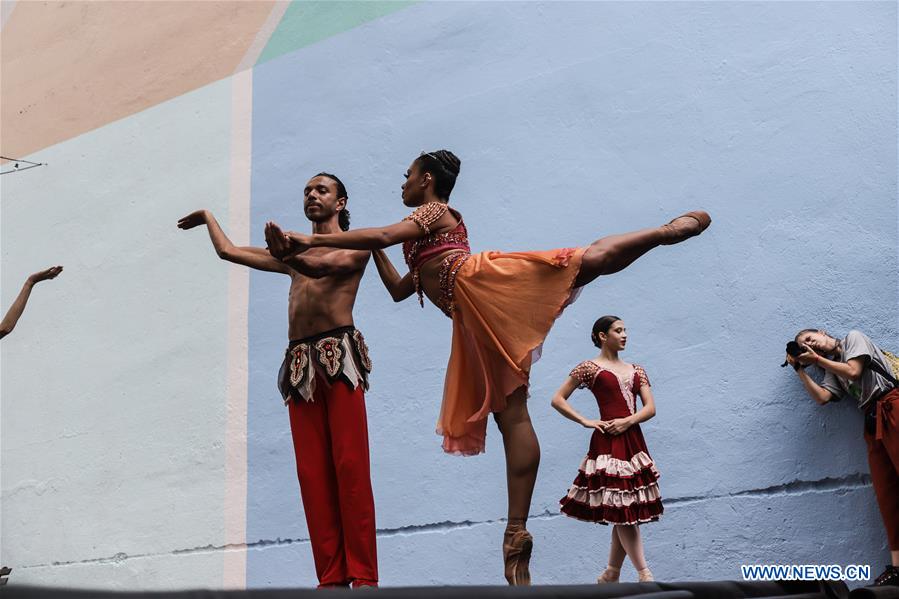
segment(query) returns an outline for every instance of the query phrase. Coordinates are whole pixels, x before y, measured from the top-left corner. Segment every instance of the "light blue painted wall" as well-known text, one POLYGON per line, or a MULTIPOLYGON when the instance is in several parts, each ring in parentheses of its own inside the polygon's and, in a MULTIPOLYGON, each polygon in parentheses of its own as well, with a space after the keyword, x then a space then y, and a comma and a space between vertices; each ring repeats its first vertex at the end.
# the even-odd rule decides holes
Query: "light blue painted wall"
MULTIPOLYGON (((860 416, 847 402, 816 409, 790 371, 778 369, 785 340, 801 326, 822 326, 838 335, 855 326, 897 350, 896 3, 432 2, 415 6, 256 67, 254 78, 252 237, 262 245, 262 224, 271 219, 303 231, 300 191, 308 177, 322 169, 336 172, 348 185, 354 227, 387 224, 405 216, 398 193, 405 167, 422 149, 451 148, 463 161, 453 201, 469 225, 474 250, 542 249, 587 243, 605 234, 659 224, 687 209, 705 207, 716 221, 700 240, 655 251, 625 272, 594 282, 557 323, 532 374, 531 411, 544 451, 533 507, 535 583, 591 582, 604 563, 610 530, 561 518, 556 507, 586 449, 589 434, 551 411, 548 398, 574 364, 592 355, 588 329, 597 315, 621 314, 632 333, 626 358, 644 364, 653 382, 659 415, 643 429, 659 468, 667 510, 662 522, 644 527, 648 560, 659 579, 737 578, 741 562, 872 564, 879 571, 887 549, 868 480, 860 416)), ((391 303, 371 267, 360 292, 355 320, 370 342, 375 367, 367 400, 383 584, 502 583, 499 548, 506 507, 501 442, 492 424, 485 457, 462 459, 441 454, 435 428, 451 325, 435 307, 391 303)), ((273 385, 286 340, 286 278, 253 272, 250 289, 248 471, 248 585, 314 585, 315 579, 298 495, 287 417, 273 385)), ((573 401, 589 411, 591 396, 580 392, 573 401)))
POLYGON ((184 232, 175 227, 179 217, 205 206, 227 224, 230 173, 231 83, 226 79, 41 151, 36 159, 47 165, 2 178, 2 304, 6 309, 29 273, 60 263, 66 269, 57 279, 37 285, 16 331, 2 340, 2 403, 0 563, 14 567, 10 584, 129 589, 151 589, 222 586, 224 532, 227 312, 227 266, 217 258, 203 229, 184 232))

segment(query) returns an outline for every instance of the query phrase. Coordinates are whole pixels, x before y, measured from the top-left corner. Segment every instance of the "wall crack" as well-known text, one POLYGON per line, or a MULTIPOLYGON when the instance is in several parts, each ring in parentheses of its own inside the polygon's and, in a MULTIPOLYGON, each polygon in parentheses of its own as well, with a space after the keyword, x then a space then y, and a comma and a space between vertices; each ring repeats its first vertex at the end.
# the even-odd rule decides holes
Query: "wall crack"
MULTIPOLYGON (((697 502, 746 497, 766 497, 780 495, 799 495, 812 492, 837 492, 869 487, 871 483, 870 475, 857 473, 848 476, 835 478, 829 477, 813 481, 795 480, 783 484, 714 495, 673 497, 665 500, 666 506, 688 505, 697 502)), ((233 543, 221 545, 207 545, 161 552, 130 555, 122 552, 106 557, 67 561, 57 561, 41 564, 14 566, 21 570, 48 567, 64 567, 95 564, 119 564, 126 561, 177 555, 186 555, 281 547, 309 543, 309 538, 280 538, 260 539, 247 543, 233 543)), ((507 522, 505 518, 480 521, 468 520, 439 522, 378 529, 377 536, 382 538, 440 532, 450 532, 469 528, 507 522)), ((548 520, 564 517, 558 512, 545 510, 528 516, 532 520, 548 520)))

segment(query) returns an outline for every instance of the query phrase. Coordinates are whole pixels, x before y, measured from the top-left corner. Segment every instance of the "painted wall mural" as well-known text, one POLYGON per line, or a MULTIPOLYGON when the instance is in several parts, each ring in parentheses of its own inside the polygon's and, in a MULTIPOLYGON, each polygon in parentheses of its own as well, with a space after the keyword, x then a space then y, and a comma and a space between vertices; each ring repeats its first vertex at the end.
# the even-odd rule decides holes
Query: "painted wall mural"
MULTIPOLYGON (((862 416, 846 402, 817 409, 790 372, 778 368, 785 340, 800 327, 821 326, 839 335, 855 327, 897 349, 896 3, 470 2, 4 2, 0 65, 0 155, 47 164, 1 178, 2 307, 8 307, 28 273, 51 264, 65 264, 63 276, 35 292, 19 327, 0 347, 0 562, 15 567, 9 583, 119 588, 314 586, 316 581, 298 489, 287 415, 274 382, 286 341, 286 279, 220 262, 203 231, 178 231, 176 219, 199 207, 212 210, 236 244, 264 245, 262 227, 269 219, 305 232, 301 201, 304 182, 318 171, 336 172, 347 185, 354 228, 389 223, 408 214, 398 198, 403 172, 420 151, 447 147, 463 160, 452 204, 466 216, 474 250, 546 249, 591 241, 605 234, 658 224, 687 208, 704 207, 716 220, 702 242, 672 248, 589 287, 558 321, 532 374, 530 409, 544 451, 531 514, 534 583, 591 583, 604 565, 609 531, 559 516, 558 505, 587 444, 587 433, 552 411, 549 398, 573 366, 593 353, 588 330, 598 315, 617 312, 628 322, 632 346, 624 357, 647 366, 659 412, 643 429, 662 472, 666 517, 643 530, 657 579, 736 579, 742 563, 873 563, 887 552, 861 440, 862 416)), ((355 314, 375 361, 367 400, 382 585, 503 584, 498 542, 506 518, 501 438, 491 424, 486 455, 464 459, 442 454, 435 430, 451 324, 435 307, 392 302, 371 266, 362 283, 355 314)), ((588 393, 571 400, 588 411, 588 393)))

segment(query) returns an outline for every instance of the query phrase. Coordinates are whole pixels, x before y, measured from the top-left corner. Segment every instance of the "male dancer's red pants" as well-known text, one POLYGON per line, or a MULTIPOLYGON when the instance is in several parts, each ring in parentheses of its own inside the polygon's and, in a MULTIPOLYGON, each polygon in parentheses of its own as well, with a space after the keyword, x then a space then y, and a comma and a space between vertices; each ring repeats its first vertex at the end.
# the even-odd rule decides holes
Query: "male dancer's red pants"
POLYGON ((378 580, 374 504, 371 486, 367 423, 363 389, 360 384, 355 390, 339 379, 330 385, 317 373, 316 384, 312 402, 293 400, 289 402, 290 422, 296 458, 298 476, 319 586, 376 586, 378 580))
POLYGON ((865 432, 865 438, 868 448, 868 457, 874 489, 887 533, 889 547, 891 551, 899 551, 899 389, 894 389, 879 400, 877 406, 877 432, 875 436, 865 432))

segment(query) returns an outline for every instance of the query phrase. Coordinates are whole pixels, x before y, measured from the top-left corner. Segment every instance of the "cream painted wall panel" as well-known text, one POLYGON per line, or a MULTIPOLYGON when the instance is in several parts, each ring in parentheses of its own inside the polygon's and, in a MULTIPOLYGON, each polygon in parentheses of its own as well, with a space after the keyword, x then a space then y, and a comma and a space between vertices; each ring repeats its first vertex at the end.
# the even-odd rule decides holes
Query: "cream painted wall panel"
MULTIPOLYGON (((2 177, 2 302, 7 307, 27 274, 46 265, 62 263, 66 270, 57 280, 39 285, 17 330, 2 342, 2 536, 0 560, 21 572, 45 564, 161 554, 223 544, 223 525, 227 266, 215 256, 204 229, 183 232, 176 228, 177 218, 199 207, 212 208, 227 227, 232 81, 224 80, 34 155, 49 166, 2 177)), ((174 560, 194 585, 221 585, 221 556, 199 566, 191 560, 174 560)), ((132 586, 137 579, 110 565, 90 568, 77 586, 132 586)), ((160 581, 141 576, 139 586, 158 587, 160 581)))
POLYGON ((206 575, 221 569, 222 558, 220 550, 207 550, 190 553, 167 553, 132 556, 117 556, 92 562, 84 562, 16 568, 10 578, 10 584, 23 585, 35 585, 70 588, 112 586, 128 590, 143 589, 160 591, 200 587, 216 587, 216 581, 206 575), (200 584, 195 574, 200 574, 200 584))

